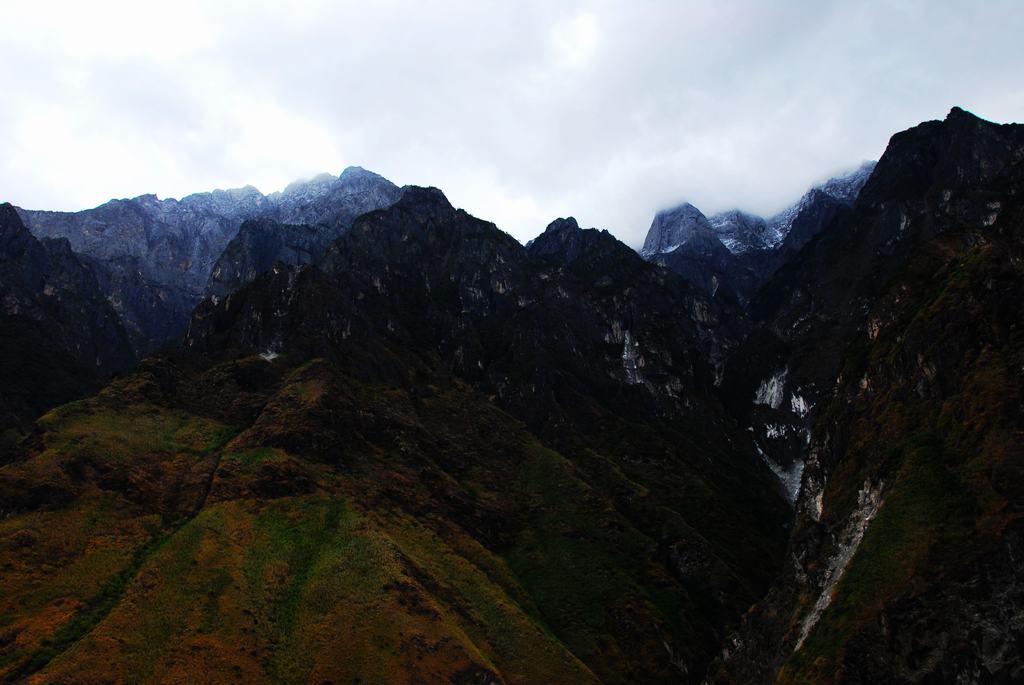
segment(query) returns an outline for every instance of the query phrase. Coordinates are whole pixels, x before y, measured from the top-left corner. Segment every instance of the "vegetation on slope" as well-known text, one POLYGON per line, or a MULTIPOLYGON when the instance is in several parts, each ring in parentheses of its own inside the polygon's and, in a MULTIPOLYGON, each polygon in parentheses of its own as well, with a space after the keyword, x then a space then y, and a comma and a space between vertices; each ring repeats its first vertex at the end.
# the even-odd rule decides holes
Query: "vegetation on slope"
MULTIPOLYGON (((579 464, 541 444, 520 423, 455 380, 416 395, 392 386, 358 382, 318 359, 293 369, 254 357, 195 371, 154 360, 94 398, 59 408, 46 415, 16 461, 0 468, 0 496, 8 508, 0 527, 0 674, 9 682, 163 682, 196 677, 218 682, 675 682, 715 646, 715 627, 754 593, 712 543, 655 495, 649 467, 629 465, 589 449, 579 464), (691 553, 689 579, 673 576, 664 539, 691 553), (208 405, 197 399, 232 388, 236 402, 208 405), (725 608, 704 596, 708 591, 729 598, 725 608), (247 395, 225 379, 249 379, 247 395)), ((688 498, 711 497, 714 489, 692 471, 688 498)))

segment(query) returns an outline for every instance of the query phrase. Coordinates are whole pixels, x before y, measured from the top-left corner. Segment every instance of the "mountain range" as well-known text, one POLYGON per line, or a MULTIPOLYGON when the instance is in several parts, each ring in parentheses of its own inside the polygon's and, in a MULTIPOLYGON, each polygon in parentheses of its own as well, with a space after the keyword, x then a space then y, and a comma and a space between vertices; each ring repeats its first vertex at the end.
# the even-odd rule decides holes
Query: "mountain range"
POLYGON ((97 273, 104 294, 117 311, 131 337, 137 357, 158 351, 161 346, 180 337, 193 308, 207 294, 223 294, 244 284, 277 260, 292 263, 309 263, 360 214, 389 205, 397 199, 399 189, 382 177, 352 166, 336 178, 324 173, 308 181, 292 183, 283 191, 265 196, 253 187, 194 194, 181 199, 160 200, 153 194, 126 200, 114 200, 96 208, 72 213, 17 209, 24 224, 38 238, 65 238, 73 251, 97 273))
POLYGON ((881 158, 815 187, 779 215, 765 219, 736 209, 707 217, 690 203, 657 213, 639 253, 607 233, 560 217, 525 246, 490 223, 453 207, 439 189, 396 185, 356 166, 264 195, 252 187, 165 200, 144 196, 70 214, 0 207, 0 677, 9 682, 613 683, 1007 683, 1024 680, 1024 398, 1020 381, 1024 364, 1024 125, 994 125, 956 107, 945 117, 894 135, 881 158))

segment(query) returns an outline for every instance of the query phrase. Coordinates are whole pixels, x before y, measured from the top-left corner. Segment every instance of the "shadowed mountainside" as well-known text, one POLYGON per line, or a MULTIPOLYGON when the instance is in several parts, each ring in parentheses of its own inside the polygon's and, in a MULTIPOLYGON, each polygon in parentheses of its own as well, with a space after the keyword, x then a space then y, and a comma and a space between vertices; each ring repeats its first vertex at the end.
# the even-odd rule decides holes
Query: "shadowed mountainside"
POLYGON ((744 629, 728 644, 712 682, 851 683, 874 682, 1015 682, 1024 676, 1020 650, 1024 601, 1020 560, 1024 487, 1024 401, 1019 380, 1024 360, 1022 266, 1024 262, 1024 126, 991 124, 954 107, 945 121, 928 122, 894 136, 852 210, 840 217, 768 283, 751 309, 760 326, 748 340, 769 354, 756 355, 741 345, 727 374, 734 392, 753 393, 759 378, 780 378, 773 437, 786 434, 787 409, 801 405, 809 429, 802 488, 784 576, 746 618, 744 629))
POLYGON ((716 399, 710 358, 730 343, 715 307, 678 276, 646 263, 610 235, 558 221, 528 250, 493 226, 454 208, 434 189, 408 188, 394 206, 361 216, 317 266, 277 265, 241 290, 196 308, 181 353, 148 362, 99 396, 49 413, 16 462, 0 471, 0 489, 12 515, 3 524, 6 587, 3 667, 8 678, 53 682, 88 671, 109 678, 202 670, 213 678, 286 681, 605 682, 697 682, 730 624, 764 591, 776 571, 789 513, 772 476, 716 399), (63 542, 49 535, 71 525, 81 532, 63 542))
POLYGON ((128 370, 134 361, 128 338, 116 314, 104 298, 93 270, 77 258, 65 240, 37 239, 30 234, 11 205, 3 203, 0 207, 0 379, 0 463, 19 437, 30 429, 32 421, 46 409, 97 391, 115 373, 128 370))

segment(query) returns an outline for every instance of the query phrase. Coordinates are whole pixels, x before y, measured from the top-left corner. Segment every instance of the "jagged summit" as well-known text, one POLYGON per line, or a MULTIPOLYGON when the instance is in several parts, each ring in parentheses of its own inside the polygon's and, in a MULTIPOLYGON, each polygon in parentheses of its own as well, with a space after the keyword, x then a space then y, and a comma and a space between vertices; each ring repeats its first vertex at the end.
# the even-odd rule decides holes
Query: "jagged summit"
POLYGON ((963 122, 972 122, 970 123, 986 121, 969 111, 957 106, 953 106, 948 113, 945 119, 948 122, 954 122, 958 121, 963 122))
POLYGON ((687 202, 670 209, 659 211, 656 215, 649 230, 640 254, 646 257, 673 251, 699 234, 714 234, 714 230, 705 215, 693 205, 687 202))
POLYGON ((293 264, 307 263, 317 258, 361 213, 390 205, 399 197, 400 189, 382 176, 358 167, 349 167, 338 176, 324 174, 291 184, 283 191, 265 195, 253 186, 191 194, 180 199, 160 199, 152 193, 128 200, 113 200, 95 208, 78 212, 17 211, 34 235, 41 238, 66 238, 75 252, 90 260, 100 273, 100 285, 124 321, 139 354, 147 354, 179 336, 193 307, 206 294, 225 294, 261 271, 259 266, 279 260, 293 264), (252 219, 265 219, 240 234, 240 226, 252 219), (302 228, 270 228, 288 225, 302 228))
POLYGON ((765 218, 736 209, 729 210, 707 217, 698 209, 688 202, 671 209, 658 212, 649 230, 640 254, 646 258, 670 252, 689 242, 697 234, 705 243, 709 242, 708 233, 714 234, 731 253, 739 255, 774 249, 782 245, 791 232, 796 218, 824 195, 843 206, 852 206, 857 196, 875 168, 875 162, 869 160, 853 171, 839 175, 813 187, 797 202, 772 217, 765 218))
POLYGON ((545 232, 552 231, 579 230, 580 228, 576 219, 572 216, 565 218, 558 218, 554 220, 546 227, 545 232))
POLYGON ((640 254, 644 258, 666 266, 712 295, 723 292, 739 303, 746 302, 761 283, 825 228, 839 212, 851 207, 876 166, 874 162, 866 162, 854 171, 830 179, 810 189, 799 201, 773 217, 767 219, 736 209, 718 213, 709 218, 690 203, 658 212, 652 223, 640 254))
POLYGON ((836 176, 814 186, 803 195, 799 201, 766 220, 767 224, 766 235, 768 246, 772 248, 782 245, 791 234, 794 224, 802 213, 809 209, 817 211, 816 204, 827 198, 842 206, 851 207, 877 164, 875 161, 866 161, 853 171, 836 176))
POLYGON ((574 216, 553 220, 541 235, 527 244, 527 251, 531 256, 547 260, 553 260, 575 268, 582 263, 593 265, 604 263, 607 269, 615 269, 619 265, 632 265, 633 261, 642 263, 633 250, 620 241, 607 231, 594 228, 581 228, 574 216))
POLYGON ((336 177, 328 173, 321 173, 307 179, 299 179, 288 184, 282 191, 270 194, 269 197, 276 198, 280 198, 291 197, 299 195, 314 195, 327 192, 333 188, 340 180, 340 176, 336 177))

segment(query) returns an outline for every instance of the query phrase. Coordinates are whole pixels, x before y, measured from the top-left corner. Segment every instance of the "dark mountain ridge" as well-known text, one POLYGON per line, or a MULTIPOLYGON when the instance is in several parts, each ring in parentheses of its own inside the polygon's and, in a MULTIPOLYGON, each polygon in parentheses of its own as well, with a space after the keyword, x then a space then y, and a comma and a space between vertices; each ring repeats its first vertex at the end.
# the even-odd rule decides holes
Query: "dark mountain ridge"
POLYGON ((0 329, 2 336, 0 355, 3 382, 0 386, 0 434, 0 460, 19 434, 24 433, 38 415, 48 408, 95 392, 116 373, 128 370, 134 361, 128 338, 115 312, 103 297, 94 271, 75 256, 66 240, 50 239, 38 240, 26 229, 11 204, 0 204, 0 329))

